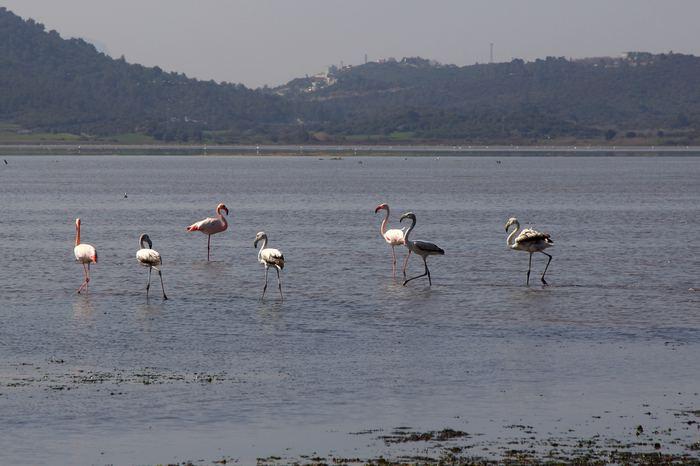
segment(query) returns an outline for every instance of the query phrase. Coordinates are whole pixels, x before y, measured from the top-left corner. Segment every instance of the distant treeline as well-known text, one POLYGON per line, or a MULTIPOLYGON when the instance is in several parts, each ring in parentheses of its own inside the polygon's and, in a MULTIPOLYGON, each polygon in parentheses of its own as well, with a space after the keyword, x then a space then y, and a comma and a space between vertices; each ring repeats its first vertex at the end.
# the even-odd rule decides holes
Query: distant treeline
POLYGON ((25 131, 80 134, 88 138, 130 133, 143 134, 161 141, 226 143, 249 142, 440 142, 482 144, 578 141, 620 143, 695 144, 700 136, 700 58, 691 55, 631 53, 623 57, 577 60, 549 57, 543 60, 465 66, 443 65, 416 57, 330 70, 328 74, 296 79, 281 87, 252 90, 242 85, 190 79, 184 75, 133 64, 106 56, 81 39, 62 39, 59 34, 0 7, 0 122, 18 125, 25 131))

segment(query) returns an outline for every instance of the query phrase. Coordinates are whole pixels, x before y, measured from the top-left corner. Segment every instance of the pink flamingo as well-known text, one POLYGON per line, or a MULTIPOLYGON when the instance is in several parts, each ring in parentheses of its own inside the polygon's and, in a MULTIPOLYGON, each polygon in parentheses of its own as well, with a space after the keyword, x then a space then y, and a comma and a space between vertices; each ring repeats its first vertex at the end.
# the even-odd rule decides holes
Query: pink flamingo
POLYGON ((207 261, 209 261, 210 253, 210 245, 211 235, 225 231, 229 225, 221 211, 225 211, 227 216, 229 212, 228 208, 223 203, 217 204, 216 211, 218 217, 214 218, 206 218, 187 227, 187 231, 200 231, 203 233, 208 235, 207 250, 207 261))
MULTIPOLYGON (((396 262, 395 245, 404 245, 404 234, 403 229, 391 229, 387 230, 387 225, 390 213, 389 204, 383 203, 376 207, 375 214, 382 210, 386 211, 385 217, 382 221, 380 228, 380 233, 387 243, 391 245, 392 249, 392 271, 394 278, 396 271, 396 262)), ((403 274, 406 275, 406 268, 408 257, 408 255, 404 263, 403 274)))
POLYGON ((80 218, 75 219, 76 231, 74 254, 77 261, 83 265, 84 271, 84 280, 80 287, 78 288, 77 293, 81 292, 84 287, 87 293, 88 290, 88 284, 90 280, 89 275, 90 263, 97 263, 98 258, 96 250, 92 245, 86 244, 81 244, 80 239, 80 234, 81 222, 80 218))

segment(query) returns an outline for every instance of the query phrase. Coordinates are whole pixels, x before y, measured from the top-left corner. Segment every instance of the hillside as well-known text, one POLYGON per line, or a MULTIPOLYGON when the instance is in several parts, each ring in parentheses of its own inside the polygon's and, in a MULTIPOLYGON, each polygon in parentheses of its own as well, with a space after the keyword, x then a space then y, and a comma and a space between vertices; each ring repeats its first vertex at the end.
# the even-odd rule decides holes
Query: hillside
POLYGON ((157 67, 150 68, 131 64, 122 59, 113 59, 99 52, 91 45, 79 39, 63 40, 56 31, 45 31, 43 26, 31 20, 25 21, 4 8, 0 9, 0 122, 17 124, 24 128, 39 131, 113 135, 123 133, 138 133, 150 135, 157 139, 182 141, 201 140, 203 131, 220 131, 230 140, 258 134, 279 134, 285 138, 286 124, 293 120, 286 100, 237 85, 201 81, 188 78, 182 74, 165 72, 157 67))
POLYGON ((465 66, 441 65, 418 58, 368 64, 332 72, 329 76, 330 84, 310 89, 308 80, 297 80, 277 89, 279 93, 304 104, 306 128, 336 136, 371 135, 392 139, 410 138, 422 140, 462 140, 476 143, 545 141, 566 138, 573 140, 624 140, 687 144, 697 138, 700 121, 700 87, 696 84, 700 73, 700 58, 688 55, 635 53, 619 59, 603 58, 573 61, 553 57, 528 63, 518 60, 507 63, 465 66))
POLYGON ((80 39, 66 39, 31 20, 25 20, 0 7, 0 140, 31 141, 46 133, 65 140, 161 141, 221 143, 257 142, 278 143, 347 142, 501 144, 605 143, 610 144, 700 144, 700 58, 691 55, 632 53, 624 57, 577 60, 549 57, 543 60, 464 66, 444 65, 420 58, 375 62, 297 79, 277 88, 252 90, 240 85, 190 79, 184 75, 111 58, 80 39))

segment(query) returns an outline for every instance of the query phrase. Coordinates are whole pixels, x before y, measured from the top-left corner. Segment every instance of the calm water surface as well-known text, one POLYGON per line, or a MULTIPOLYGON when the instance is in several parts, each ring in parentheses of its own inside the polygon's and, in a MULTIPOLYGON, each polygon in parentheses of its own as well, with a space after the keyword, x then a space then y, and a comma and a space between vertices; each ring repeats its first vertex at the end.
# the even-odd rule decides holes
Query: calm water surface
MULTIPOLYGON (((493 157, 390 158, 212 157, 40 157, 11 157, 0 168, 0 461, 4 464, 139 464, 232 456, 245 464, 267 455, 382 453, 387 447, 373 437, 348 433, 405 426, 426 430, 450 427, 498 439, 510 424, 526 423, 541 435, 573 431, 582 436, 604 433, 623 437, 641 423, 658 423, 682 409, 700 409, 700 291, 700 264, 697 232, 700 225, 700 158, 507 157, 499 165, 493 157), (419 278, 405 287, 391 278, 390 249, 379 236, 380 216, 372 213, 379 202, 389 202, 394 226, 402 212, 412 210, 419 217, 414 238, 433 241, 445 249, 445 256, 430 258, 433 287, 419 278), (534 258, 534 286, 524 287, 527 254, 506 249, 503 225, 510 215, 552 234, 555 242, 547 289, 537 283, 546 258, 534 258), (282 277, 287 300, 259 300, 264 271, 257 262, 253 239, 263 229, 288 260, 282 277), (147 273, 134 259, 139 234, 148 233, 161 254, 168 301, 162 303, 157 285, 146 302, 144 290, 147 273), (99 263, 93 267, 89 296, 74 295, 83 275, 73 258, 74 218, 82 217, 82 240, 98 247, 99 263), (212 263, 206 263, 206 236, 185 231, 186 225, 212 214, 218 201, 230 207, 230 230, 212 238, 212 263)), ((411 258, 411 273, 422 273, 420 258, 411 258)))

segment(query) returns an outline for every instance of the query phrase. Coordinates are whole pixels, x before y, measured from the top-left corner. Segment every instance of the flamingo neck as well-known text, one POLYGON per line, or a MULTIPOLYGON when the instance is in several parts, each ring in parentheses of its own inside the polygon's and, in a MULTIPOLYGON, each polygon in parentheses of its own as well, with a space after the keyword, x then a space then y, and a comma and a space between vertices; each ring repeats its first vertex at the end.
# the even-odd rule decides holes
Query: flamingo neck
POLYGON ((78 225, 76 225, 76 231, 75 242, 75 246, 81 245, 80 244, 80 226, 78 225))
POLYGON ((151 249, 152 247, 152 245, 150 244, 150 240, 148 243, 146 240, 143 236, 140 239, 140 243, 141 249, 151 249))
POLYGON ((227 226, 227 222, 226 218, 222 212, 222 209, 218 209, 217 212, 218 215, 224 226, 227 226))
POLYGON ((410 233, 411 233, 416 224, 416 220, 415 217, 412 221, 411 225, 409 226, 407 231, 404 234, 404 242, 408 242, 410 233))
POLYGON ((381 223, 380 230, 381 235, 384 236, 386 232, 387 228, 388 221, 390 213, 388 206, 387 206, 386 210, 386 214, 384 218, 381 223))
POLYGON ((507 238, 507 245, 511 248, 514 244, 514 240, 516 236, 520 229, 520 225, 516 220, 513 225, 515 226, 514 230, 511 232, 507 238))
POLYGON ((268 238, 266 236, 262 238, 262 243, 260 248, 258 252, 258 257, 259 259, 261 255, 263 250, 266 248, 268 242, 268 238))

